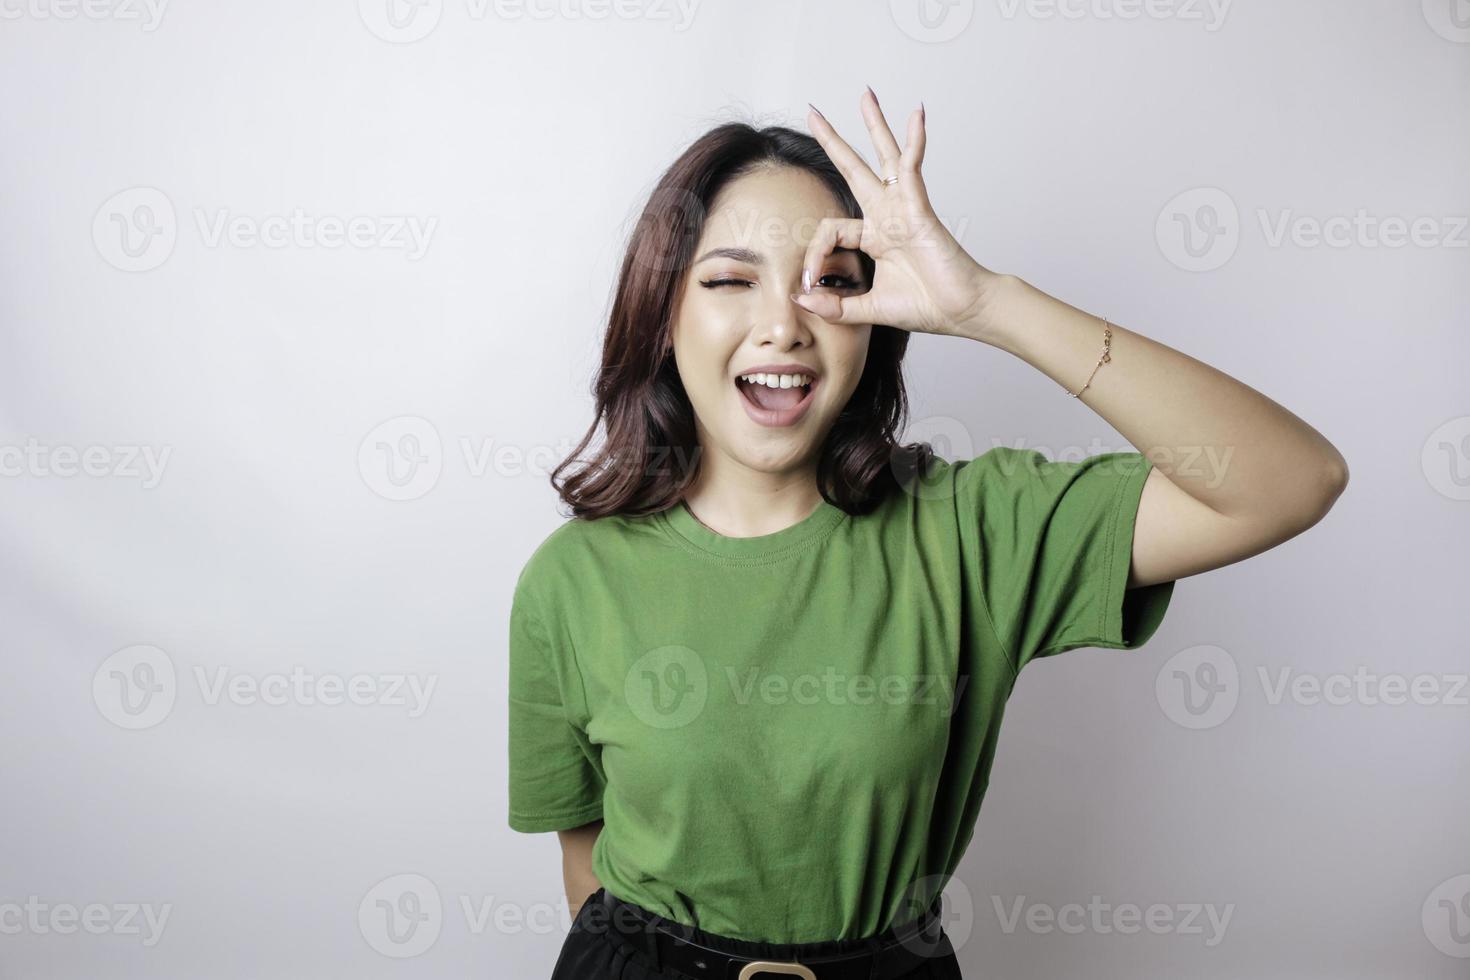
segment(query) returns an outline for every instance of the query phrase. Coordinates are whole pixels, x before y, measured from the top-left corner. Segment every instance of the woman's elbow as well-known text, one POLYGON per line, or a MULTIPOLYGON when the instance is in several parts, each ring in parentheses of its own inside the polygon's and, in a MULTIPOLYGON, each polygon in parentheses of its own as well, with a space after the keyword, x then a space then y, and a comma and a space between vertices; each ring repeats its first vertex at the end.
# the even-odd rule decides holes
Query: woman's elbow
POLYGON ((1349 481, 1349 469, 1345 458, 1334 452, 1319 469, 1317 478, 1304 506, 1297 533, 1318 524, 1333 507, 1345 490, 1349 481))

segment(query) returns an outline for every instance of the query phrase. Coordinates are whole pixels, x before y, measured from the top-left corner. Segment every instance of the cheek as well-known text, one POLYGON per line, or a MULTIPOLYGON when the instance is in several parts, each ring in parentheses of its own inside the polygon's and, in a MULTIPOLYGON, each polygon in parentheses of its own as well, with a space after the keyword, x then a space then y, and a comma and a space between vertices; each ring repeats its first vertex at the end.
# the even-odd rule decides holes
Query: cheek
POLYGON ((864 327, 861 333, 855 331, 839 338, 834 338, 829 344, 828 349, 832 357, 832 367, 843 379, 842 390, 848 394, 856 388, 866 365, 871 327, 864 327))
POLYGON ((722 374, 728 373, 730 362, 748 333, 745 321, 739 313, 711 303, 690 302, 674 329, 681 346, 687 350, 692 366, 722 374))
POLYGON ((740 335, 731 332, 713 315, 702 317, 697 309, 689 308, 684 318, 677 322, 671 332, 674 342, 675 361, 689 397, 697 403, 710 404, 727 393, 724 389, 730 385, 729 370, 740 341, 740 335))

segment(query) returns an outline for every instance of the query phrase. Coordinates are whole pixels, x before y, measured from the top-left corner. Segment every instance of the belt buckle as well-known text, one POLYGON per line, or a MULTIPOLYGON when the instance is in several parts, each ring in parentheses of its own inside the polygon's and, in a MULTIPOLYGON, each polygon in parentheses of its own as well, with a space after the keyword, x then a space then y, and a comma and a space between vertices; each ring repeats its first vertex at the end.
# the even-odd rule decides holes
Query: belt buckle
POLYGON ((808 967, 796 962, 778 961, 754 961, 745 965, 738 974, 737 980, 750 980, 758 973, 769 973, 799 977, 803 980, 817 980, 815 973, 808 967))

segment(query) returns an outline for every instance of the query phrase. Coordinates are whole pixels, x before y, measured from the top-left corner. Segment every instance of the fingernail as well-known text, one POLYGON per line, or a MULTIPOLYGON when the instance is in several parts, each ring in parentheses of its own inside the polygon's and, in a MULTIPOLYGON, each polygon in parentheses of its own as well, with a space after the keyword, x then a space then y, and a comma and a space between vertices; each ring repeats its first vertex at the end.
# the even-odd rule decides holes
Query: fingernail
POLYGON ((793 293, 788 295, 794 303, 804 309, 810 310, 810 309, 803 300, 806 298, 800 294, 793 293))
POLYGON ((873 97, 875 104, 878 104, 878 99, 875 92, 872 90, 870 85, 867 86, 868 93, 873 97))
POLYGON ((926 117, 924 105, 921 100, 921 105, 920 109, 921 113, 921 122, 926 121, 926 117))
POLYGON ((813 111, 817 113, 819 117, 826 118, 814 105, 809 102, 808 104, 813 111))
POLYGON ((804 267, 802 275, 802 293, 810 293, 812 285, 812 278, 810 269, 804 267))

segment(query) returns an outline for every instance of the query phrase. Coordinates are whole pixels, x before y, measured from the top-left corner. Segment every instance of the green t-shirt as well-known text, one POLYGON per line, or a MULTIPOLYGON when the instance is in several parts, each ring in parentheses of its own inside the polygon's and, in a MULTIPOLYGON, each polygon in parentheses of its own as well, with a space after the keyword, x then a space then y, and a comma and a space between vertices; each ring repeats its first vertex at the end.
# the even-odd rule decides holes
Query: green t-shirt
POLYGON ((825 501, 795 526, 753 538, 728 538, 701 525, 682 503, 652 516, 566 521, 530 557, 516 583, 509 629, 509 827, 522 832, 553 831, 604 819, 592 856, 593 871, 610 893, 671 919, 728 937, 772 943, 865 937, 913 917, 948 881, 971 839, 990 771, 1004 708, 1018 673, 1031 659, 1081 647, 1136 648, 1155 632, 1172 598, 1173 581, 1125 591, 1138 501, 1151 464, 1142 454, 1114 452, 1075 462, 1051 462, 1039 451, 998 446, 969 461, 935 460, 925 477, 892 494, 873 512, 856 517, 825 501))

